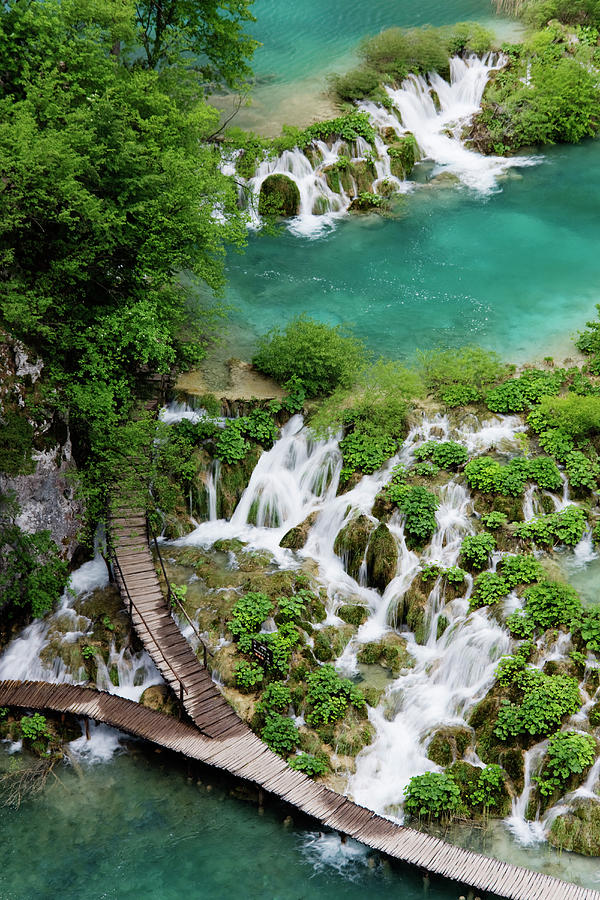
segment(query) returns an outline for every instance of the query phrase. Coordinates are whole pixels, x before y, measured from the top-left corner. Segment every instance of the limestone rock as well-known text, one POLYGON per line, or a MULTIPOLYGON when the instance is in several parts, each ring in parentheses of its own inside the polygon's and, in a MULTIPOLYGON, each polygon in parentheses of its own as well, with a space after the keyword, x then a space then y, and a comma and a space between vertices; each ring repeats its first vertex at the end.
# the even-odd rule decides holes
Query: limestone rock
POLYGON ((318 512, 313 512, 301 523, 288 531, 283 537, 280 542, 281 547, 294 550, 298 550, 304 547, 310 530, 314 524, 318 516, 318 512))
POLYGON ((385 524, 379 524, 371 536, 368 546, 366 559, 367 565, 367 584, 383 592, 396 573, 398 557, 398 551, 395 539, 385 524))
POLYGON ((578 798, 567 813, 556 818, 553 823, 548 836, 549 842, 556 847, 589 856, 600 856, 600 799, 586 798, 578 798))
POLYGON ((354 579, 358 580, 360 569, 365 556, 370 536, 374 528, 374 523, 366 515, 357 515, 338 533, 334 543, 334 551, 342 560, 345 569, 354 579))
POLYGON ((263 182, 260 189, 259 204, 259 215, 265 215, 294 216, 298 214, 300 206, 300 193, 296 182, 291 178, 282 174, 274 174, 268 176, 263 182))

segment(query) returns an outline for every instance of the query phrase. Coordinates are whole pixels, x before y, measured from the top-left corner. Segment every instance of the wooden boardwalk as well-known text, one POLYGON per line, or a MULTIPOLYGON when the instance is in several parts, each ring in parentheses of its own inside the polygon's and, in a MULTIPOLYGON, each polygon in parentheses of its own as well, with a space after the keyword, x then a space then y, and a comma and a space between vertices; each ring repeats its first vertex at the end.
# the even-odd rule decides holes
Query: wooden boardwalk
POLYGON ((392 823, 293 770, 247 729, 214 738, 208 737, 193 726, 111 694, 79 686, 38 682, 1 681, 0 686, 0 706, 46 710, 86 717, 102 722, 203 763, 217 767, 259 786, 335 830, 392 857, 484 892, 516 900, 599 900, 600 893, 454 846, 437 838, 392 823))

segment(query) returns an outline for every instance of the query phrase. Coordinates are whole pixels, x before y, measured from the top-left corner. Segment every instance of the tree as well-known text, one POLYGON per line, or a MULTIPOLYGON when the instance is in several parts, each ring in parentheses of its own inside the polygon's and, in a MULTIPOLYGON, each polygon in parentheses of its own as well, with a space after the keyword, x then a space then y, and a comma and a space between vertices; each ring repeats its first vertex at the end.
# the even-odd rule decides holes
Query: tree
POLYGON ((252 75, 248 62, 259 43, 243 31, 244 23, 256 21, 250 10, 254 0, 140 0, 136 5, 136 18, 138 29, 138 39, 144 50, 146 64, 151 68, 156 68, 165 63, 172 63, 188 55, 195 60, 195 65, 206 81, 226 85, 232 88, 240 87, 252 75))

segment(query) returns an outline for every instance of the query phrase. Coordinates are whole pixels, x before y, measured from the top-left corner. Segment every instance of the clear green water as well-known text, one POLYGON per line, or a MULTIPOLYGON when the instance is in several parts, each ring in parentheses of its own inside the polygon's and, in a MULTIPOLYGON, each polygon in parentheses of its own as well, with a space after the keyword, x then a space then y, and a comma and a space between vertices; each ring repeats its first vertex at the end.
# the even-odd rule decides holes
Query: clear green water
MULTIPOLYGON (((392 896, 401 900, 421 900, 425 894, 420 875, 391 866, 353 843, 342 847, 337 836, 324 837, 297 825, 285 828, 283 821, 289 810, 269 804, 260 816, 255 804, 229 795, 233 785, 213 784, 206 769, 188 782, 175 757, 146 753, 133 745, 133 755, 115 757, 107 763, 83 766, 79 774, 66 765, 58 771, 60 782, 54 782, 41 797, 26 802, 17 810, 1 809, 2 861, 0 868, 0 897, 4 900, 141 900, 179 900, 185 898, 269 900, 320 900, 342 896, 347 900, 380 900, 392 896), (195 784, 198 776, 202 778, 202 787, 195 784)), ((451 885, 431 884, 427 900, 456 900, 460 891, 451 885)), ((6 755, 0 746, 0 769, 6 755)))
POLYGON ((569 338, 594 312, 594 303, 600 301, 600 217, 596 214, 600 203, 600 143, 591 141, 578 147, 555 147, 546 152, 542 163, 502 182, 501 191, 485 199, 466 190, 425 188, 406 198, 402 218, 392 221, 373 216, 342 221, 330 235, 314 240, 296 237, 287 232, 277 237, 251 237, 247 253, 230 257, 228 300, 234 305, 232 340, 247 354, 257 334, 302 312, 332 323, 351 322, 375 352, 399 356, 411 355, 416 348, 476 342, 496 350, 514 362, 569 350, 569 338))

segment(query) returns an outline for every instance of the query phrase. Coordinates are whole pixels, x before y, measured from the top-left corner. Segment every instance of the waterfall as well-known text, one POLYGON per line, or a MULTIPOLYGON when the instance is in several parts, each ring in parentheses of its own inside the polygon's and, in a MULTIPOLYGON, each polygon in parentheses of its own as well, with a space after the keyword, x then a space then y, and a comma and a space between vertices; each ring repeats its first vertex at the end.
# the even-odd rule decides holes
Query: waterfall
POLYGON ((529 846, 544 840, 545 830, 544 826, 540 820, 528 821, 526 815, 533 787, 533 777, 547 749, 548 741, 544 740, 536 744, 524 753, 524 787, 522 793, 517 797, 513 799, 511 816, 506 820, 507 827, 522 845, 529 846))
POLYGON ((208 511, 208 521, 217 521, 217 490, 221 467, 221 460, 215 459, 208 473, 205 486, 207 495, 208 511))
MULTIPOLYGON (((344 157, 352 163, 371 159, 375 172, 369 190, 375 193, 405 193, 415 189, 415 183, 403 180, 392 174, 389 143, 391 137, 401 138, 411 132, 417 143, 420 159, 434 162, 434 175, 446 171, 468 188, 486 195, 497 189, 497 182, 509 169, 538 164, 538 157, 500 157, 484 156, 466 147, 461 135, 480 108, 483 94, 491 73, 502 68, 507 60, 500 54, 489 53, 483 56, 454 57, 449 61, 450 77, 448 82, 436 73, 425 76, 410 75, 398 88, 385 87, 393 106, 389 110, 371 101, 361 101, 357 105, 369 118, 375 132, 373 145, 360 136, 355 142, 314 140, 306 151, 296 147, 276 157, 266 156, 259 164, 251 178, 245 180, 238 175, 240 204, 248 211, 250 228, 260 229, 262 222, 258 209, 261 185, 269 175, 285 175, 296 184, 300 197, 298 214, 290 220, 288 227, 292 233, 313 238, 334 227, 336 221, 345 215, 359 189, 353 176, 336 190, 332 188, 326 172, 344 157)), ((227 151, 220 166, 225 175, 234 175, 236 158, 241 151, 227 151)))

